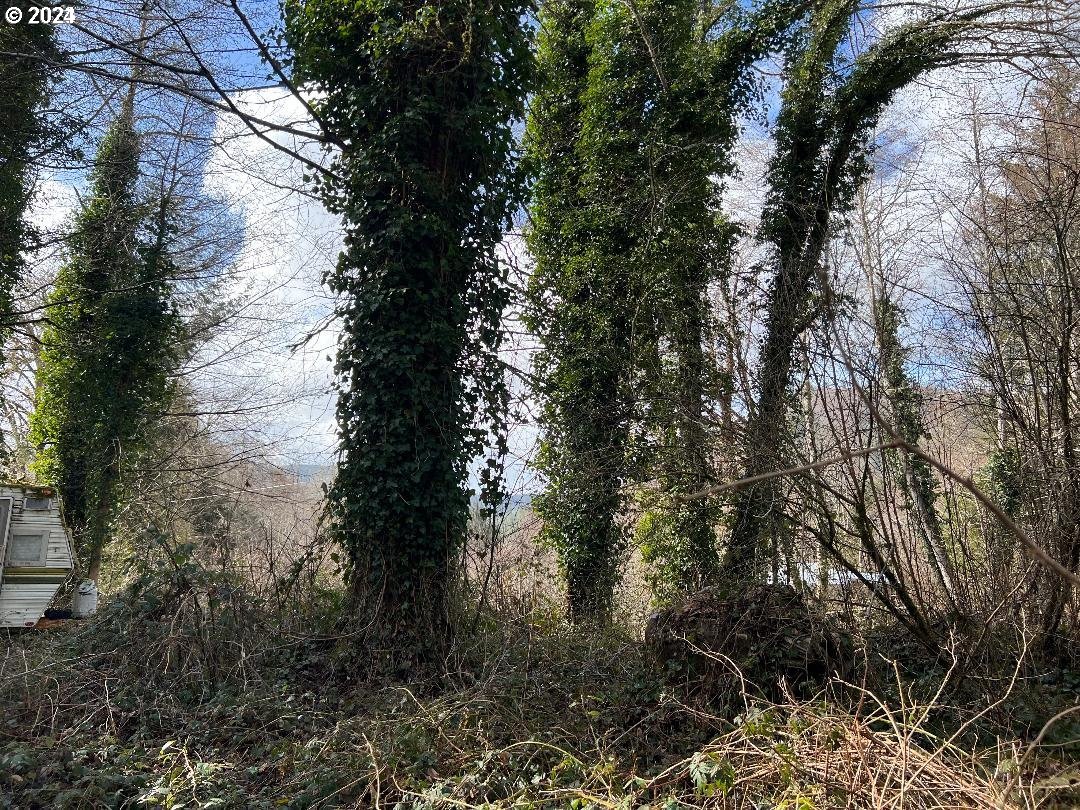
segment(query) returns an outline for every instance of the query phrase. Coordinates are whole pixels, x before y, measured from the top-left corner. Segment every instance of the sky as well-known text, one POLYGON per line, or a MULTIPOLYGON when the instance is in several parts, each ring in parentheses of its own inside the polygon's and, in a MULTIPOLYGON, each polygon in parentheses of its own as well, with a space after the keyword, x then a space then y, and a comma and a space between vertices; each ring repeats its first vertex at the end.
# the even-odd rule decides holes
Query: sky
MULTIPOLYGON (((261 342, 260 350, 224 367, 228 374, 242 380, 258 379, 271 398, 280 391, 281 406, 267 411, 266 431, 280 441, 282 466, 325 465, 333 462, 335 443, 333 355, 339 330, 332 317, 333 299, 322 282, 324 274, 332 268, 342 245, 340 220, 326 212, 318 201, 295 190, 304 187, 301 170, 294 160, 243 129, 234 118, 219 116, 213 139, 228 146, 214 150, 206 167, 206 187, 225 196, 245 221, 245 242, 237 267, 236 291, 260 290, 262 299, 251 322, 251 334, 261 342), (277 328, 268 328, 262 319, 269 312, 277 328)), ((529 492, 536 488, 527 464, 535 449, 537 433, 527 413, 511 430, 507 475, 510 492, 529 492)), ((306 121, 302 105, 296 98, 280 90, 257 90, 234 94, 234 101, 268 121, 296 123, 306 121)), ((527 373, 533 344, 511 311, 509 336, 502 359, 527 373)), ((528 260, 519 237, 509 234, 498 253, 504 260, 527 272, 528 260)), ((525 387, 520 377, 513 377, 510 385, 523 397, 525 387)), ((304 155, 317 160, 319 152, 309 146, 304 155)), ((235 343, 244 337, 230 336, 235 343)))
MULTIPOLYGON (((264 141, 242 130, 237 118, 221 115, 212 123, 211 141, 218 145, 207 152, 201 192, 224 201, 231 216, 218 223, 223 230, 241 221, 242 244, 224 283, 214 293, 230 313, 227 327, 187 362, 186 375, 199 395, 200 409, 222 434, 259 449, 262 455, 287 468, 305 465, 325 466, 332 461, 334 441, 332 362, 336 333, 331 317, 332 300, 322 283, 323 274, 333 266, 340 248, 340 224, 313 199, 295 190, 305 186, 296 163, 264 141)), ((85 172, 58 171, 40 179, 27 219, 42 233, 62 233, 69 227, 86 182, 85 172)), ((235 101, 275 121, 295 120, 300 103, 276 89, 239 92, 235 101)), ((36 257, 31 273, 37 287, 54 275, 64 254, 52 249, 36 257)))
MULTIPOLYGON (((279 443, 283 463, 325 465, 332 460, 334 440, 332 361, 338 331, 331 317, 334 302, 321 279, 333 267, 341 246, 340 222, 310 196, 296 191, 306 186, 298 162, 246 131, 236 118, 220 115, 214 133, 214 141, 228 145, 212 151, 206 167, 205 188, 224 197, 244 221, 244 240, 230 294, 252 302, 220 345, 212 345, 205 351, 228 357, 223 374, 242 393, 251 391, 268 402, 265 430, 279 443)), ((270 121, 294 121, 303 117, 301 103, 280 90, 256 90, 235 94, 237 104, 270 121)), ((310 147, 304 151, 318 156, 310 147)))
MULTIPOLYGON (((205 168, 204 191, 222 197, 243 223, 243 244, 224 297, 237 303, 231 329, 202 349, 192 364, 195 386, 233 431, 264 447, 267 455, 285 467, 331 464, 335 445, 332 357, 337 337, 332 299, 321 280, 334 263, 341 246, 340 223, 313 198, 296 190, 305 186, 298 163, 244 129, 237 119, 221 114, 213 124, 212 142, 205 168)), ((964 195, 966 178, 958 174, 956 156, 971 148, 963 127, 972 105, 1002 104, 985 90, 985 78, 954 71, 940 71, 900 93, 881 123, 884 147, 878 154, 877 191, 897 201, 890 214, 901 229, 924 216, 933 195, 964 195), (911 185, 898 197, 890 186, 903 180, 911 185), (913 170, 916 179, 897 171, 898 162, 913 170)), ((738 218, 752 228, 763 201, 763 177, 771 147, 767 131, 748 122, 739 145, 740 172, 729 184, 726 200, 738 218)), ((81 180, 57 174, 42 181, 30 218, 51 231, 70 218, 81 180)), ((305 117, 301 103, 281 89, 257 89, 232 93, 232 100, 263 118, 277 122, 302 122, 305 117)), ((510 476, 518 489, 532 490, 535 484, 525 466, 536 445, 537 433, 529 411, 535 405, 528 401, 511 438, 512 455, 510 476)), ((912 309, 922 313, 912 320, 917 330, 933 315, 924 308, 938 281, 933 276, 933 264, 914 254, 906 258, 914 266, 912 309)), ((514 322, 515 335, 506 349, 505 360, 527 372, 532 343, 514 322)), ((503 247, 509 260, 527 271, 528 259, 518 238, 512 236, 503 247)), ((940 236, 933 221, 920 223, 925 241, 912 241, 916 251, 940 236)), ((520 393, 524 387, 519 377, 513 384, 520 393)))

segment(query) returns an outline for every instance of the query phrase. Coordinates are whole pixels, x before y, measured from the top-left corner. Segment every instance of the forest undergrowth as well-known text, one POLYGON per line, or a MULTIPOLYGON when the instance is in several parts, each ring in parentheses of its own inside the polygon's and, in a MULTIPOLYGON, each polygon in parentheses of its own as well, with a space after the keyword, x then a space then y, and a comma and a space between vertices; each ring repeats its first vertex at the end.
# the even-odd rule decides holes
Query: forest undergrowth
POLYGON ((0 43, 0 491, 0 626, 21 628, 68 604, 86 580, 107 596, 95 618, 0 635, 0 808, 770 808, 1079 808, 1080 784, 1080 4, 1069 0, 873 3, 866 0, 280 0, 113 0, 53 6, 79 24, 38 25, 38 0, 9 0, 0 43))
POLYGON ((404 680, 357 674, 362 659, 353 633, 330 619, 342 609, 335 589, 318 589, 298 607, 270 609, 192 565, 138 582, 91 620, 7 638, 0 666, 0 807, 329 808, 557 807, 562 808, 940 808, 1073 807, 1080 803, 1080 713, 1080 671, 1066 667, 994 666, 991 656, 959 679, 953 653, 934 657, 896 640, 904 637, 884 626, 860 638, 854 675, 811 694, 768 701, 752 683, 733 673, 720 705, 685 691, 629 629, 570 630, 554 611, 517 612, 495 605, 467 618, 445 663, 404 680))

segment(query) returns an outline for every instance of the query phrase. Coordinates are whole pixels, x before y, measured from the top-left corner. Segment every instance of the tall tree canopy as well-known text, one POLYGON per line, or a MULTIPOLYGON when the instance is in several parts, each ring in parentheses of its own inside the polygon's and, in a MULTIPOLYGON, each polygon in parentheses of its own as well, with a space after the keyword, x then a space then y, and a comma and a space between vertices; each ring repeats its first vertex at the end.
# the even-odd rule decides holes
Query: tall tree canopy
POLYGON ((118 498, 124 464, 137 457, 144 431, 167 407, 170 371, 178 350, 177 316, 170 300, 172 270, 165 244, 167 223, 152 216, 138 197, 140 146, 135 126, 133 90, 101 143, 91 175, 89 193, 70 236, 69 258, 60 271, 48 300, 49 324, 44 333, 38 368, 36 402, 30 425, 30 438, 37 450, 32 469, 39 480, 59 487, 89 579, 96 579, 118 498))
MULTIPOLYGON (((31 235, 23 218, 33 189, 33 168, 37 160, 36 152, 44 147, 46 127, 41 117, 41 107, 47 96, 54 64, 59 60, 59 50, 55 44, 53 26, 3 23, 0 27, 0 121, 4 122, 0 130, 0 369, 4 364, 2 346, 15 322, 12 292, 23 271, 23 252, 28 249, 31 235)), ((7 6, 24 10, 32 4, 28 0, 19 0, 7 6)))
POLYGON ((453 561, 464 537, 468 508, 466 465, 482 448, 485 435, 477 420, 497 419, 506 388, 496 356, 507 297, 505 268, 494 253, 504 228, 523 196, 523 185, 512 159, 514 120, 520 118, 532 67, 528 33, 522 22, 528 0, 421 2, 417 0, 299 0, 287 4, 288 33, 294 49, 296 79, 321 91, 315 108, 328 134, 343 146, 321 188, 328 206, 344 218, 347 244, 328 282, 340 298, 341 335, 335 367, 340 380, 337 413, 340 441, 337 476, 329 492, 331 523, 348 554, 353 594, 360 606, 378 613, 373 629, 388 638, 403 658, 433 652, 448 638, 447 591, 453 561))

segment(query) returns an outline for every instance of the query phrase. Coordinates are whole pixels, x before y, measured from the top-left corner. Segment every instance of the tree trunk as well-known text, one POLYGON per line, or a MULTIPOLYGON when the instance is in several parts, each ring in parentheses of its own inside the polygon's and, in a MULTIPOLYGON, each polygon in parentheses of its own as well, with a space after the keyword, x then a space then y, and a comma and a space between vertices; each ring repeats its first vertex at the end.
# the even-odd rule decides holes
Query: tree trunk
MULTIPOLYGON (((788 388, 791 378, 795 343, 803 330, 798 318, 808 297, 812 266, 795 258, 781 263, 770 298, 767 335, 760 363, 760 393, 756 408, 748 420, 746 443, 744 477, 748 478, 781 469, 783 464, 782 448, 786 429, 788 388)), ((778 478, 743 487, 737 497, 733 525, 721 575, 731 582, 754 581, 761 578, 760 550, 768 546, 769 534, 778 530, 781 508, 778 478)))

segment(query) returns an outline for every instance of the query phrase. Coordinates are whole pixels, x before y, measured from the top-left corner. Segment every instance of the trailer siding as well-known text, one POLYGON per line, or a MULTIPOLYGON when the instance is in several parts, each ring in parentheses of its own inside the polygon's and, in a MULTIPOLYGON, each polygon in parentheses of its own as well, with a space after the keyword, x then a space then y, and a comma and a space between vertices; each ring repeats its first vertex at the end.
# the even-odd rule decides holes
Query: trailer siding
POLYGON ((3 584, 3 590, 0 594, 0 627, 26 627, 35 625, 42 616, 59 588, 59 584, 31 584, 23 585, 8 581, 3 584))
MULTIPOLYGON (((27 567, 3 567, 0 577, 0 627, 28 627, 37 623, 73 569, 73 559, 70 534, 63 522, 59 499, 54 493, 48 510, 23 510, 26 497, 41 497, 41 489, 17 484, 0 484, 0 498, 11 497, 13 502, 8 533, 29 534, 40 533, 48 536, 44 564, 27 567)), ((5 561, 0 557, 0 566, 5 561)))

